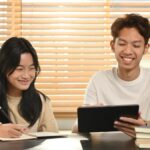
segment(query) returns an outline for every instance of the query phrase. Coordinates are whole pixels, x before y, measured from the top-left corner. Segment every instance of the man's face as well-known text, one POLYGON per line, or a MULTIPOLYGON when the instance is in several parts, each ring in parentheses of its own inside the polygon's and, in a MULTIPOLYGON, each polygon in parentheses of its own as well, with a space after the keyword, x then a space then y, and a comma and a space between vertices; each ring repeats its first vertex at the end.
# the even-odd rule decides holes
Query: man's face
POLYGON ((129 70, 133 70, 139 68, 139 64, 142 58, 143 54, 147 52, 148 48, 148 45, 145 45, 145 43, 144 39, 135 28, 123 28, 120 32, 119 36, 118 37, 114 42, 111 42, 111 47, 113 51, 118 62, 118 66, 120 69, 129 70))

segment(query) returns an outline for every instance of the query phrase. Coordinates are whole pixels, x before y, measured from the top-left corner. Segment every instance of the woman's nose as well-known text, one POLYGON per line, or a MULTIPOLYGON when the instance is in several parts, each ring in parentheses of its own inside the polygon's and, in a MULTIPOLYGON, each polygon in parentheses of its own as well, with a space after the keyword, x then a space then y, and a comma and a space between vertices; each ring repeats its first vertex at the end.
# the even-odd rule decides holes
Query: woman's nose
POLYGON ((28 70, 24 70, 23 75, 23 77, 27 77, 26 78, 30 77, 30 71, 28 70))

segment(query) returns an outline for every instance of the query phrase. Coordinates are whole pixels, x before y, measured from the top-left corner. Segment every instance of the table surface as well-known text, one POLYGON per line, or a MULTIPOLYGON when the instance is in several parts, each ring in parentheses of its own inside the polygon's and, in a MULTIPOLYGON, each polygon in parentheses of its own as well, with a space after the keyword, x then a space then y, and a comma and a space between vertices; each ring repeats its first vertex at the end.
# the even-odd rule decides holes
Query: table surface
MULTIPOLYGON (((44 139, 40 139, 24 140, 20 141, 0 142, 0 149, 3 150, 62 150, 60 149, 69 150, 139 150, 139 149, 135 144, 135 140, 126 135, 122 133, 118 132, 110 132, 108 133, 93 133, 89 135, 85 135, 73 134, 69 133, 67 137, 56 138, 44 139)), ((150 149, 146 149, 149 150, 150 150, 150 149)))

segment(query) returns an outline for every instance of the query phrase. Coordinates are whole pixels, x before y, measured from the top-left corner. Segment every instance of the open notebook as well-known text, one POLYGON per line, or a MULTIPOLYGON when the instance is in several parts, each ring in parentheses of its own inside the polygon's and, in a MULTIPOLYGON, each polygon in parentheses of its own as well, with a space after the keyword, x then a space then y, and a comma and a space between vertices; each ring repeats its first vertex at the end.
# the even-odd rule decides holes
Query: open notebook
POLYGON ((63 137, 67 136, 67 135, 63 133, 49 132, 32 132, 30 133, 22 134, 22 136, 18 138, 4 138, 0 137, 0 140, 3 141, 8 141, 23 140, 31 139, 42 138, 52 138, 63 137))

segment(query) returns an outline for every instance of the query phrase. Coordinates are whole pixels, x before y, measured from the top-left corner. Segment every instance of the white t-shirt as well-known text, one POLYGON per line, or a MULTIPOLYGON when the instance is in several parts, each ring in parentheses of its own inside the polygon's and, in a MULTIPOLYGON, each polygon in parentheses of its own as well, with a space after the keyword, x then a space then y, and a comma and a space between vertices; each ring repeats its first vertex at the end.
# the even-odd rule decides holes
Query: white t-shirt
POLYGON ((150 120, 150 69, 146 68, 141 68, 140 73, 140 75, 135 80, 131 81, 125 81, 119 78, 117 74, 117 70, 116 68, 112 68, 112 70, 100 71, 95 74, 91 79, 88 85, 86 93, 84 103, 87 104, 91 104, 95 105, 99 104, 108 105, 113 105, 132 104, 139 104, 140 108, 140 112, 143 119, 148 120, 150 120))

